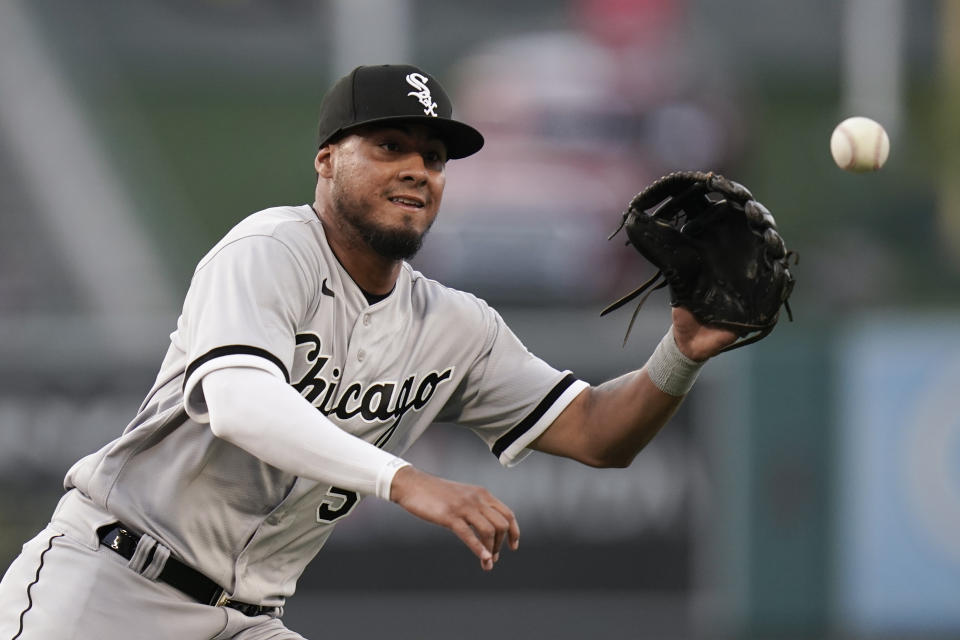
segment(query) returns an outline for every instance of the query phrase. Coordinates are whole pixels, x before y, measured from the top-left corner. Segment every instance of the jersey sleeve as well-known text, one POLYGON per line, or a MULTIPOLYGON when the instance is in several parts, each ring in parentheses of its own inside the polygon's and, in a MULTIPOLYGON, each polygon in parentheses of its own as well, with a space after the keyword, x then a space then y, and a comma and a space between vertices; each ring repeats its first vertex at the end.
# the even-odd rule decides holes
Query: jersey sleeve
POLYGON ((549 427, 553 421, 579 393, 589 386, 586 382, 579 380, 569 371, 559 371, 528 351, 495 310, 485 308, 489 319, 485 343, 480 355, 470 368, 461 384, 459 413, 452 421, 468 427, 481 438, 504 466, 513 466, 532 452, 527 446, 549 427))
POLYGON ((288 381, 294 355, 296 329, 313 297, 314 281, 290 247, 276 238, 268 235, 251 235, 230 241, 216 248, 198 266, 186 296, 178 333, 187 363, 184 379, 184 407, 191 418, 201 422, 209 420, 200 382, 205 375, 215 370, 228 367, 251 367, 261 369, 288 381))

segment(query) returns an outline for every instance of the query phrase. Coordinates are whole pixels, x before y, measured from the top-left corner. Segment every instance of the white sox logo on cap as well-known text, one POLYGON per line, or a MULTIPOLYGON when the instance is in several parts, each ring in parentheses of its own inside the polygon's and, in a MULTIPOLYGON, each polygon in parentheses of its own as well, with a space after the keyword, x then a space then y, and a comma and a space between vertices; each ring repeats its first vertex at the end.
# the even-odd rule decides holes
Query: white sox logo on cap
POLYGON ((421 104, 425 107, 424 114, 430 116, 437 117, 435 110, 437 105, 433 100, 430 90, 426 85, 429 79, 425 76, 419 73, 411 73, 406 76, 406 82, 419 91, 411 91, 406 95, 416 97, 421 104))
POLYGON ((424 120, 445 144, 448 159, 462 158, 473 154, 483 146, 483 137, 475 128, 452 118, 452 104, 440 81, 411 65, 367 65, 357 67, 349 74, 337 80, 323 98, 317 132, 318 148, 330 143, 359 126, 369 124, 388 127, 391 122, 424 120))

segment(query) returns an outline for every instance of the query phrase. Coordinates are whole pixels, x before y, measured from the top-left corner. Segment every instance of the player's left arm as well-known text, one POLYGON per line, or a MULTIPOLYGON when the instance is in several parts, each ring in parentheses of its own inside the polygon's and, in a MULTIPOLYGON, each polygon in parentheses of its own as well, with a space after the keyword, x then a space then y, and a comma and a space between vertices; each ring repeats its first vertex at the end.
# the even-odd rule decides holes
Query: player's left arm
MULTIPOLYGON (((646 446, 673 415, 685 396, 666 393, 651 378, 649 361, 644 367, 581 392, 529 447, 540 451, 570 458, 591 466, 602 467, 625 467, 646 446)), ((687 309, 674 308, 672 330, 677 348, 687 358, 698 363, 704 362, 734 341, 735 335, 729 331, 700 324, 687 309)))

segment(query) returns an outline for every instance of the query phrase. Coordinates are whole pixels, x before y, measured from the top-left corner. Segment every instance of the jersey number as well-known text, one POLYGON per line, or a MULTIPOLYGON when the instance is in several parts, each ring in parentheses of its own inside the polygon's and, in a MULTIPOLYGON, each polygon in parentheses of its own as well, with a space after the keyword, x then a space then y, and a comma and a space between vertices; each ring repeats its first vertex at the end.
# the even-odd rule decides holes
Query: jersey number
POLYGON ((317 520, 320 522, 331 522, 348 514, 358 502, 358 493, 337 487, 331 487, 326 493, 322 501, 317 510, 317 520))

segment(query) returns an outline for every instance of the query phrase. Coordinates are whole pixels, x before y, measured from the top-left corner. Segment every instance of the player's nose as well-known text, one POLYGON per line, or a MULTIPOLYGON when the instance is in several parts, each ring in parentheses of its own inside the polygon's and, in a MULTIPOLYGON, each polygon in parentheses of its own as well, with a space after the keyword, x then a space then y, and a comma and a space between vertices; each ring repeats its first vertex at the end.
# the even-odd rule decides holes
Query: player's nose
POLYGON ((413 182, 418 185, 425 185, 429 179, 429 172, 423 157, 419 154, 412 153, 405 157, 401 168, 399 172, 400 179, 404 181, 413 182))

